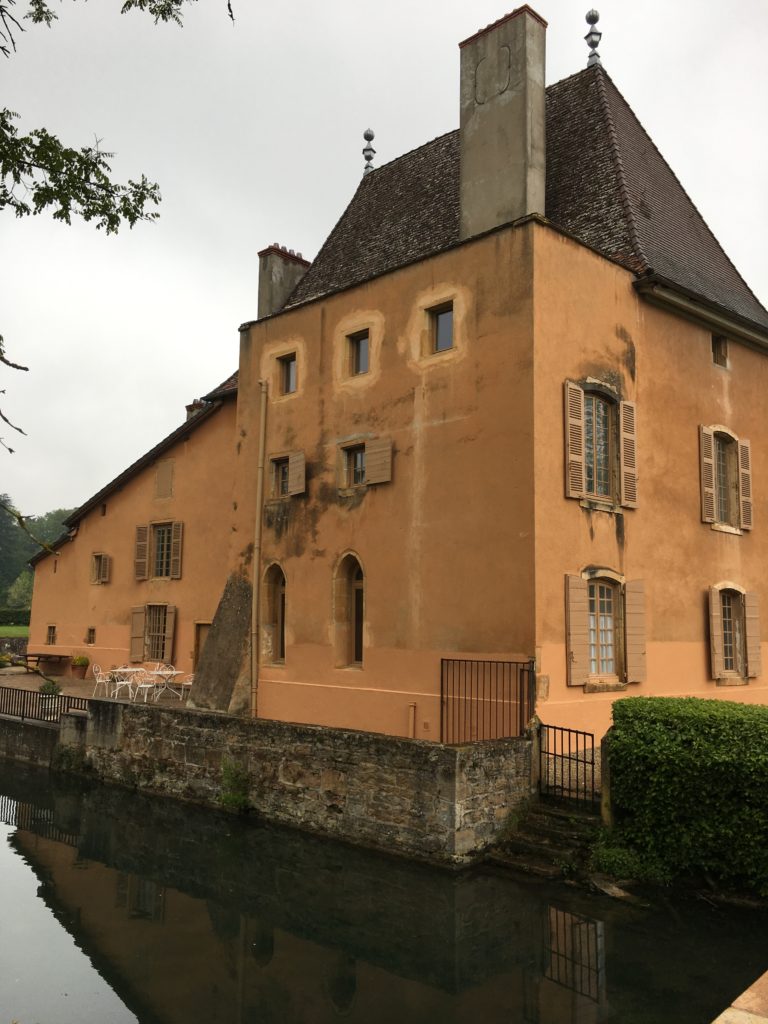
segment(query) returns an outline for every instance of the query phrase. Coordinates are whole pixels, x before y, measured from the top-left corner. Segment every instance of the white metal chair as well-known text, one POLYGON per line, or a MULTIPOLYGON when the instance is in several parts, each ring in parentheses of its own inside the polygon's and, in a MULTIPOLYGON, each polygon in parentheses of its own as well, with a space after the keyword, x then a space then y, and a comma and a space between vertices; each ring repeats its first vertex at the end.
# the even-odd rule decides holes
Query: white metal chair
POLYGON ((110 697, 111 693, 112 681, 109 673, 104 673, 99 665, 93 665, 93 674, 95 683, 92 695, 95 698, 100 687, 103 688, 105 697, 110 697))
POLYGON ((140 693, 143 693, 143 702, 146 703, 149 696, 154 700, 158 689, 158 683, 156 678, 147 671, 143 671, 134 673, 132 683, 134 690, 132 698, 135 703, 140 693))
POLYGON ((123 673, 124 665, 113 670, 111 674, 113 688, 111 694, 114 699, 119 699, 122 690, 127 689, 129 701, 133 699, 133 685, 131 677, 132 673, 123 673))

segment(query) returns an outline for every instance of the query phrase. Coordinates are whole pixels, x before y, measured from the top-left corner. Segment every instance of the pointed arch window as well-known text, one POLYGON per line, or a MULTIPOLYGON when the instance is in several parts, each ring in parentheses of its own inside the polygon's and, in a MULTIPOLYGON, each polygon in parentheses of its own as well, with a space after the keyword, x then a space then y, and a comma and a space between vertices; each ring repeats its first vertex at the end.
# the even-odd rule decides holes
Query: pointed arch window
POLYGON ((263 598, 264 602, 262 624, 262 651, 264 660, 271 663, 281 664, 285 662, 286 654, 286 632, 285 628, 286 612, 286 582, 284 573, 279 565, 273 564, 266 572, 263 598))
POLYGON ((335 581, 334 606, 336 641, 336 665, 361 667, 364 660, 365 586, 365 579, 363 569, 355 555, 349 553, 342 560, 338 568, 335 581))

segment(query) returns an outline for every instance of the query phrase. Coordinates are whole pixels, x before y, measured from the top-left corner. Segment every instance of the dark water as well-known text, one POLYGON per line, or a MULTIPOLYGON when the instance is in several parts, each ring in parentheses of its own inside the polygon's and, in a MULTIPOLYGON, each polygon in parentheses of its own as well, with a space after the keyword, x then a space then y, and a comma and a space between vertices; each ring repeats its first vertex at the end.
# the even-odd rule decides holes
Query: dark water
POLYGON ((0 1024, 197 1024, 322 1024, 339 1020, 380 1024, 591 1024, 596 1021, 629 1024, 707 1024, 768 967, 768 918, 754 911, 719 910, 701 901, 660 901, 642 911, 567 887, 520 883, 491 870, 456 876, 307 837, 105 787, 76 785, 0 762, 0 893, 0 1024))

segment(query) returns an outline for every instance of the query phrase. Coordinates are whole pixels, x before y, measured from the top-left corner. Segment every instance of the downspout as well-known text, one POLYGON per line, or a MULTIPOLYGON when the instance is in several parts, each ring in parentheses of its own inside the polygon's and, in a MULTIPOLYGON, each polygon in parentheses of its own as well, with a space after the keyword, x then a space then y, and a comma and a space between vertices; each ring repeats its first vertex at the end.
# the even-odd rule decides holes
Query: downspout
POLYGON ((265 452, 268 386, 266 380, 260 379, 259 383, 260 393, 260 414, 258 460, 253 553, 253 561, 250 660, 250 713, 252 718, 257 717, 259 672, 259 610, 260 606, 261 560, 265 452))

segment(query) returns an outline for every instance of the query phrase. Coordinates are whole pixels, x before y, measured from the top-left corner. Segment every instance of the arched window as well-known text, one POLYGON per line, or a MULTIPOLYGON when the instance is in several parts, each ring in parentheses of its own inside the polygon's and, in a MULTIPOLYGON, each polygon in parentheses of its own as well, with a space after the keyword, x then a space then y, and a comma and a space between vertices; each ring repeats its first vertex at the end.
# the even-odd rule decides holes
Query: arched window
POLYGON ((334 590, 334 608, 336 639, 336 660, 339 665, 361 666, 364 658, 364 618, 365 614, 364 575, 361 565, 353 554, 348 554, 342 559, 337 571, 334 590))
POLYGON ((618 634, 621 617, 621 596, 619 584, 609 579, 597 578, 588 582, 589 617, 589 670, 591 675, 620 675, 618 634))
POLYGON ((286 649, 285 632, 286 584, 284 573, 278 564, 273 564, 266 572, 264 580, 262 619, 262 656, 264 661, 275 663, 284 663, 286 649))
POLYGON ((722 684, 731 684, 759 676, 761 672, 759 602, 757 593, 742 590, 737 584, 724 582, 710 589, 709 600, 712 677, 722 684))
POLYGON ((748 440, 736 437, 726 426, 700 426, 700 466, 702 514, 702 521, 711 523, 715 529, 724 526, 733 529, 750 530, 753 524, 751 446, 748 440))
POLYGON ((613 388, 607 385, 592 383, 587 386, 571 381, 565 381, 565 432, 566 496, 600 503, 601 507, 606 505, 632 507, 637 507, 636 407, 633 402, 619 400, 613 388))
POLYGON ((613 481, 615 474, 614 465, 616 448, 615 435, 615 403, 597 394, 586 392, 584 396, 584 427, 585 491, 588 496, 613 499, 614 490, 613 481))

